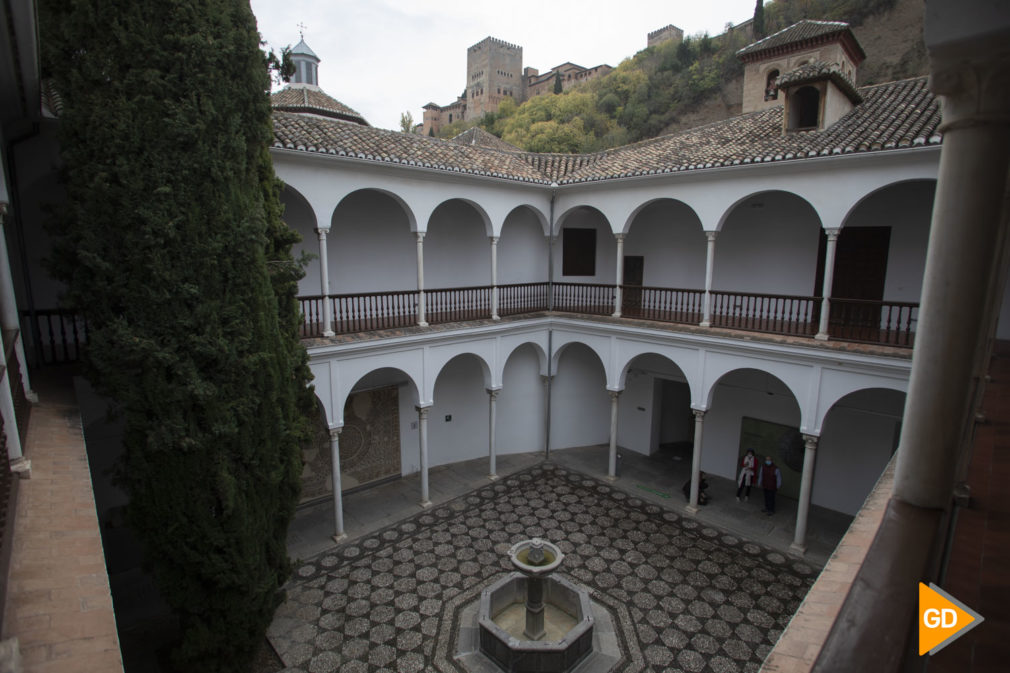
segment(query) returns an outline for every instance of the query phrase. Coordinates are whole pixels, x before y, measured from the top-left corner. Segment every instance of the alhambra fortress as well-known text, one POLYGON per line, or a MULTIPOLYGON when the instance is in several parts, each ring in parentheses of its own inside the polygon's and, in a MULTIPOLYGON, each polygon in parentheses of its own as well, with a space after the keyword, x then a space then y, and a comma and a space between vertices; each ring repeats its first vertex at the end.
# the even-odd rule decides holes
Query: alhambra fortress
MULTIPOLYGON (((423 122, 418 130, 424 135, 437 135, 441 127, 460 120, 477 120, 487 113, 496 111, 504 97, 511 97, 519 104, 536 96, 555 92, 556 83, 560 83, 562 90, 567 90, 572 86, 607 74, 614 69, 609 65, 603 64, 588 68, 567 61, 542 74, 535 68, 523 66, 522 47, 492 37, 488 37, 467 49, 467 75, 464 93, 453 103, 443 106, 430 102, 423 106, 423 122)), ((671 24, 648 34, 647 47, 670 41, 682 41, 684 31, 671 24)))
MULTIPOLYGON (((465 93, 451 105, 426 105, 421 134, 373 128, 354 108, 355 91, 324 92, 317 83, 321 61, 304 40, 293 49, 295 80, 274 94, 271 153, 287 224, 302 237, 294 253, 310 255, 297 297, 317 408, 314 439, 303 447, 303 499, 287 539, 295 569, 264 645, 271 661, 255 672, 499 671, 464 644, 473 602, 508 569, 504 552, 527 537, 543 537, 565 553, 564 579, 588 588, 607 622, 608 654, 594 671, 875 671, 985 672, 1003 670, 1009 624, 1005 480, 1010 468, 1010 243, 1006 211, 1010 156, 1010 15, 983 0, 930 0, 924 11, 931 76, 856 86, 866 54, 847 23, 806 19, 739 49, 744 69, 742 114, 692 129, 590 154, 540 154, 521 150, 476 127, 449 141, 427 136, 444 124, 477 118, 510 96, 519 101, 606 74, 611 67, 562 64, 543 74, 522 64, 522 47, 489 37, 468 48, 465 93), (934 583, 985 617, 985 623, 939 652, 920 658, 916 649, 918 582, 934 583), (779 467, 782 483, 770 508, 759 487, 738 491, 741 462, 750 448, 779 467)), ((123 430, 76 368, 88 337, 86 319, 59 308, 60 287, 42 264, 51 249, 44 205, 59 199, 59 100, 40 82, 35 2, 12 3, 0 19, 1 175, 0 318, 5 357, 0 384, 0 417, 9 465, 4 484, 0 661, 22 672, 153 670, 160 602, 123 515, 126 496, 110 478, 123 430)), ((649 43, 683 37, 672 24, 648 35, 649 43)))

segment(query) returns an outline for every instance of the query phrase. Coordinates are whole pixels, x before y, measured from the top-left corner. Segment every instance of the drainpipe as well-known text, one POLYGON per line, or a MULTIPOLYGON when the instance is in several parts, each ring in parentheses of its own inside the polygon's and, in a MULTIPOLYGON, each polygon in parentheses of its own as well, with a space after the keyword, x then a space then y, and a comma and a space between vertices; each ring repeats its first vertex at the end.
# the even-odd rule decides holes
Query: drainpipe
MULTIPOLYGON (((546 385, 545 460, 549 459, 550 449, 552 381, 553 329, 548 326, 547 378, 546 385)), ((557 190, 557 183, 553 183, 551 197, 549 215, 548 258, 548 311, 553 311, 553 269, 554 225, 555 205, 557 190)))

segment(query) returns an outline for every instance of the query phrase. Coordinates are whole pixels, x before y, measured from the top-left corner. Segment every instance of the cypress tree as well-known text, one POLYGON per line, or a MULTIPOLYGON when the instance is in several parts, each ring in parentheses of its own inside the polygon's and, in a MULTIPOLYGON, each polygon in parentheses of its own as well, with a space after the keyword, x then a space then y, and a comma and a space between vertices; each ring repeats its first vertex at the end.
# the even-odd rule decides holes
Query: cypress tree
POLYGON ((563 87, 561 75, 560 71, 556 71, 556 74, 553 91, 554 94, 559 94, 563 92, 563 87))
POLYGON ((128 521, 144 543, 146 561, 180 622, 183 637, 174 657, 180 671, 245 671, 279 602, 279 589, 290 571, 284 540, 299 492, 300 443, 311 396, 306 356, 297 339, 298 306, 295 297, 300 268, 290 259, 294 234, 280 221, 279 186, 267 153, 271 135, 267 67, 247 0, 43 0, 40 10, 45 66, 64 102, 59 126, 67 197, 53 224, 58 238, 50 268, 68 286, 65 302, 85 314, 90 329, 85 372, 99 391, 120 403, 125 422, 124 451, 117 476, 129 494, 128 521))
POLYGON ((752 25, 753 31, 753 37, 755 41, 765 37, 764 14, 764 0, 756 0, 756 3, 754 12, 752 25))

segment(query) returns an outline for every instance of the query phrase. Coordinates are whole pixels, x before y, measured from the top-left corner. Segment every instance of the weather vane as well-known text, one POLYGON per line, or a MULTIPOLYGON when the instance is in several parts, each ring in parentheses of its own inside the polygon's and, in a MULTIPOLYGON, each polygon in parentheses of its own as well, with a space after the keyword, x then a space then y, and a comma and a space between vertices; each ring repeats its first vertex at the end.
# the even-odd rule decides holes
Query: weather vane
POLYGON ((303 22, 300 22, 297 26, 299 30, 300 37, 303 41, 304 39, 304 32, 306 28, 306 27, 303 22))

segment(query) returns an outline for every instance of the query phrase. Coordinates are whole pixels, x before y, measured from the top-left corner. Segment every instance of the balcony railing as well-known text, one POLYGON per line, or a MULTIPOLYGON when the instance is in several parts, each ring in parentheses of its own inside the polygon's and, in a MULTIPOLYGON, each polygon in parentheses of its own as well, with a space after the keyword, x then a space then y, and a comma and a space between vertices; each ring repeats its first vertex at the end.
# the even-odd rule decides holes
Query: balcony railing
POLYGON ((35 362, 45 365, 71 363, 79 360, 82 348, 87 342, 87 323, 83 316, 72 311, 64 309, 37 309, 33 311, 21 311, 24 328, 22 334, 31 338, 30 347, 35 362))
POLYGON ((596 315, 612 315, 614 310, 616 285, 597 284, 553 283, 553 290, 554 299, 553 306, 554 311, 571 312, 596 315))
POLYGON ((698 324, 703 318, 704 290, 698 290, 625 285, 622 289, 622 307, 621 312, 623 317, 684 324, 698 324))
POLYGON ((498 312, 499 316, 505 316, 544 311, 548 309, 548 301, 549 283, 544 282, 540 283, 512 284, 498 286, 498 312))
POLYGON ((492 314, 491 305, 492 286, 473 286, 467 287, 425 290, 426 310, 426 320, 431 324, 437 324, 490 318, 492 314))
POLYGON ((832 299, 829 323, 829 336, 840 340, 884 344, 906 347, 913 347, 914 329, 917 322, 919 304, 904 302, 891 302, 845 299, 832 299))
POLYGON ((789 335, 810 336, 816 334, 818 326, 817 321, 821 300, 817 297, 711 291, 711 326, 716 327, 789 335))

